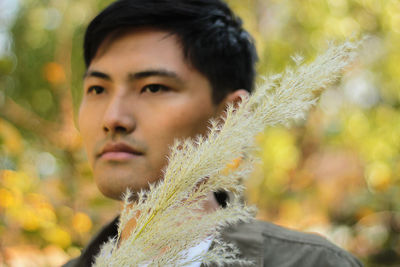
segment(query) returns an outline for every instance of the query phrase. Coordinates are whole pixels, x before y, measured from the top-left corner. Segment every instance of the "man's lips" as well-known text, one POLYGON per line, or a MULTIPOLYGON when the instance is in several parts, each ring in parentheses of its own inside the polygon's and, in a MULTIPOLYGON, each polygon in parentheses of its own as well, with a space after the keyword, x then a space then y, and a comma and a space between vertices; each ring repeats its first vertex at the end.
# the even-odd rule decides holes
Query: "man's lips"
POLYGON ((143 155, 143 153, 132 147, 126 144, 122 143, 109 143, 105 145, 106 146, 102 149, 101 153, 98 154, 98 158, 100 158, 106 160, 126 160, 139 156, 143 155))

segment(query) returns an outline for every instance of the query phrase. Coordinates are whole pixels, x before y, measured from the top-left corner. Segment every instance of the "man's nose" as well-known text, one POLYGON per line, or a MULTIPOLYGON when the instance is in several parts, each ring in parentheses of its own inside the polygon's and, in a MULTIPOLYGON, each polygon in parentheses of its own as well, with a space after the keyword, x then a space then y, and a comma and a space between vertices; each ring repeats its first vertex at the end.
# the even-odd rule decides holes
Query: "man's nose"
POLYGON ((136 125, 136 121, 133 114, 132 106, 127 99, 123 96, 115 96, 110 102, 104 115, 103 124, 103 129, 106 134, 128 134, 135 130, 136 125))

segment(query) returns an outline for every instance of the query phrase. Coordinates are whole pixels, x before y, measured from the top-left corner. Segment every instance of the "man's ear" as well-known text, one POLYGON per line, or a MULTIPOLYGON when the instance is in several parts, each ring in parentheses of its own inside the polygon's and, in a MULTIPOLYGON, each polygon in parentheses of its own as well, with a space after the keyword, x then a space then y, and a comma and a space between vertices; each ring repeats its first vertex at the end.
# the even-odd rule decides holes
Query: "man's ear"
POLYGON ((235 105, 235 106, 243 100, 241 99, 249 96, 249 92, 243 89, 238 89, 227 94, 224 99, 223 99, 219 105, 219 110, 221 111, 225 111, 228 104, 232 104, 235 105))

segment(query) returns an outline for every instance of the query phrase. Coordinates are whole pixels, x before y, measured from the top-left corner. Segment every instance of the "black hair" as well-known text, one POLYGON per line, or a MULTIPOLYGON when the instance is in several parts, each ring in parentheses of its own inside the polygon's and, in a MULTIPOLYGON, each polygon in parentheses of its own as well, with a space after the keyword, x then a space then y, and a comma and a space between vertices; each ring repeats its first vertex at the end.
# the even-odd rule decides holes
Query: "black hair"
POLYGON ((84 39, 84 56, 87 69, 105 38, 116 31, 138 27, 152 27, 167 31, 177 36, 182 45, 185 59, 201 73, 207 77, 213 89, 213 99, 215 103, 220 102, 228 92, 238 89, 244 89, 251 92, 254 86, 255 72, 255 63, 257 59, 257 55, 253 40, 249 33, 243 29, 241 19, 236 17, 227 5, 220 0, 118 0, 110 5, 93 19, 87 28, 84 39))

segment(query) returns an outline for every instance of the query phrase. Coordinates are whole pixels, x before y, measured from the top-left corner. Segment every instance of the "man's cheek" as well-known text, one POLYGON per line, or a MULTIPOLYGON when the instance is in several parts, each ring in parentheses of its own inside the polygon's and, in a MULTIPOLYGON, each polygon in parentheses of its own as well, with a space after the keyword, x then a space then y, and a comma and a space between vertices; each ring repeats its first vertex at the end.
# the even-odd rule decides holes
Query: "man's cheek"
POLYGON ((81 133, 82 139, 89 163, 93 166, 94 162, 94 156, 95 136, 92 132, 92 135, 89 130, 88 132, 87 125, 88 127, 87 123, 84 127, 81 127, 81 133))

